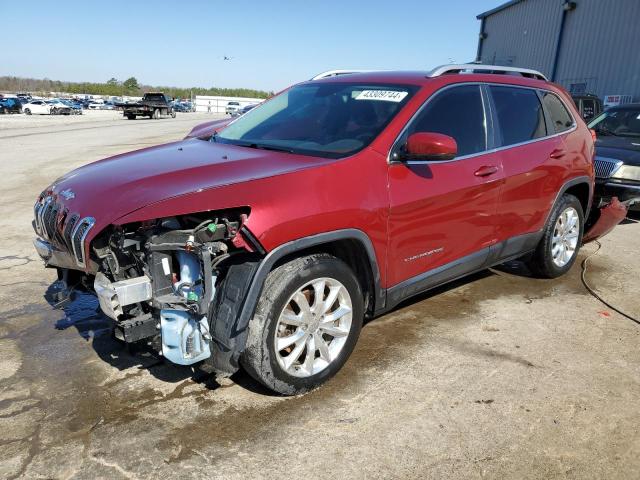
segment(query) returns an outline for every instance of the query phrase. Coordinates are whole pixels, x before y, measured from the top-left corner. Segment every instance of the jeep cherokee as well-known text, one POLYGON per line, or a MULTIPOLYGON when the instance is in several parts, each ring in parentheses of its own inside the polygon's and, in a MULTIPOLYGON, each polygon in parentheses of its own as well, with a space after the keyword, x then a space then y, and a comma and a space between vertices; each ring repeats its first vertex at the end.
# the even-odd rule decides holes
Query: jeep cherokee
POLYGON ((293 86, 234 121, 215 121, 196 127, 184 140, 111 157, 79 168, 53 182, 35 202, 35 246, 48 267, 55 267, 64 285, 96 292, 103 312, 114 320, 115 336, 125 342, 145 342, 173 363, 188 365, 204 362, 222 376, 243 368, 266 386, 285 395, 315 388, 337 372, 352 352, 364 320, 383 314, 410 296, 511 259, 523 258, 537 276, 552 278, 566 273, 574 263, 587 226, 602 236, 625 216, 626 207, 616 201, 590 216, 594 193, 594 139, 566 92, 536 71, 493 66, 451 65, 426 72, 333 72, 293 86))

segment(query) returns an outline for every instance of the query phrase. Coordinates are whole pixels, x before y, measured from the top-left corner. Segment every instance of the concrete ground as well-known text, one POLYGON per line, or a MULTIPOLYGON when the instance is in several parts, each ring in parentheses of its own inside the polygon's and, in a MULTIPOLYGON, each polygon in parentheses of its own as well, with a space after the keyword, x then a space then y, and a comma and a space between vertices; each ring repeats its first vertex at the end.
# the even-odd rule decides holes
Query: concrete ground
MULTIPOLYGON (((210 375, 162 363, 152 356, 131 354, 109 336, 109 326, 93 298, 82 294, 64 310, 54 310, 43 297, 55 278, 52 270, 45 270, 32 247, 31 211, 36 195, 56 177, 74 167, 116 153, 181 138, 193 125, 213 117, 201 114, 180 114, 176 119, 126 121, 112 112, 92 112, 84 118, 0 116, 0 363, 0 478, 163 478, 176 473, 182 478, 425 478, 545 478, 640 478, 640 327, 596 301, 581 285, 579 264, 564 278, 546 281, 527 278, 514 266, 487 272, 419 297, 365 326, 353 356, 342 371, 324 387, 299 398, 274 397, 242 373, 220 383, 210 375)), ((602 249, 592 258, 587 277, 603 296, 629 313, 640 317, 640 257, 636 254, 640 225, 631 220, 602 241, 602 249)), ((580 262, 597 248, 590 244, 580 253, 580 262)))

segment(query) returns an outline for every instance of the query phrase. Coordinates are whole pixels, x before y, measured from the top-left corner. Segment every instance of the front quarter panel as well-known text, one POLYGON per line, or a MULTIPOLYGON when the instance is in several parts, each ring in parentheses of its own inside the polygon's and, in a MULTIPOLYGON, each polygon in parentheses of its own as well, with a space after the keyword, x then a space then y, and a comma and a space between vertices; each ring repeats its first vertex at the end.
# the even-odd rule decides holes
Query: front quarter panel
MULTIPOLYGON (((249 206, 251 211, 245 226, 250 230, 267 252, 287 242, 321 233, 344 229, 357 229, 362 231, 371 239, 379 266, 385 265, 386 252, 387 178, 385 157, 370 149, 366 149, 356 155, 348 158, 328 162, 323 165, 265 178, 203 190, 165 200, 140 209, 117 220, 115 224, 122 224, 191 213, 249 206)), ((384 268, 381 268, 381 284, 385 286, 384 268)))

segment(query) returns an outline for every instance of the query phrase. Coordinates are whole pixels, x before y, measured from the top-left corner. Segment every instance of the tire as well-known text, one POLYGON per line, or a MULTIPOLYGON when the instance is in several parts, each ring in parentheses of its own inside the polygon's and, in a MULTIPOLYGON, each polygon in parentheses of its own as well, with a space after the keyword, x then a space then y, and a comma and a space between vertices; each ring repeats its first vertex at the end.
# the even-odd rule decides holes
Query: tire
POLYGON ((242 365, 251 376, 270 389, 284 395, 293 395, 306 392, 322 384, 338 372, 353 351, 362 326, 363 316, 363 296, 361 287, 351 269, 341 260, 326 254, 314 254, 293 260, 276 268, 268 275, 254 316, 249 323, 246 347, 240 359, 242 365), (333 294, 333 300, 329 306, 326 314, 316 316, 311 312, 325 305, 316 303, 315 297, 321 286, 325 302, 333 294), (314 349, 313 358, 306 354, 310 344, 314 349), (277 351, 276 337, 284 347, 277 351), (282 316, 286 310, 288 314, 286 322, 282 316), (304 316, 305 302, 309 309, 304 316), (328 320, 329 316, 337 317, 335 321, 328 320), (318 345, 321 340, 325 348, 318 345), (296 325, 289 323, 295 319, 296 325), (294 344, 292 338, 298 339, 294 344))
POLYGON ((25 108, 27 109, 24 109, 24 113, 27 115, 31 115, 32 113, 30 109, 29 108, 25 108))
POLYGON ((57 115, 57 110, 54 108, 53 107, 50 111, 50 114, 53 115, 57 115))
POLYGON ((584 223, 584 214, 580 201, 574 196, 570 194, 564 194, 554 206, 544 229, 542 238, 531 258, 527 264, 532 273, 541 278, 556 278, 563 275, 569 271, 575 262, 582 242, 584 223), (566 224, 570 225, 567 231, 566 224))
POLYGON ((134 120, 136 119, 136 115, 126 115, 126 118, 129 120, 134 120))
POLYGON ((159 119, 160 115, 159 109, 154 109, 153 113, 152 114, 152 119, 159 119))
POLYGON ((171 112, 171 117, 174 118, 176 118, 176 112, 174 111, 171 112))

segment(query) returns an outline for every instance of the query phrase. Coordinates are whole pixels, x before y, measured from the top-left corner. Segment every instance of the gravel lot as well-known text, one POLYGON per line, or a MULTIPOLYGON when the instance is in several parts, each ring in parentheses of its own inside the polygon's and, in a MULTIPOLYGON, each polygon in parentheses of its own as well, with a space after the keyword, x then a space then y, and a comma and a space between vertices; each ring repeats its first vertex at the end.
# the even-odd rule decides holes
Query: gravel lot
MULTIPOLYGON (((65 310, 54 310, 43 297, 55 278, 52 270, 44 270, 31 244, 31 215, 36 195, 56 177, 70 169, 108 155, 182 138, 193 125, 216 117, 199 114, 179 114, 176 119, 126 121, 115 112, 90 112, 80 117, 0 116, 0 228, 0 478, 160 478, 175 474, 191 478, 456 478, 640 478, 640 327, 605 307, 584 291, 578 265, 563 279, 548 281, 529 279, 515 265, 487 272, 422 296, 365 326, 353 357, 336 378, 319 390, 297 398, 274 397, 241 373, 220 383, 213 376, 161 363, 153 357, 133 355, 110 337, 107 320, 96 311, 97 301, 81 295, 65 310)), ((588 278, 601 294, 632 315, 640 316, 640 259, 637 248, 640 225, 631 219, 602 241, 602 249, 592 258, 588 278)), ((591 244, 582 250, 580 261, 597 248, 591 244)))

